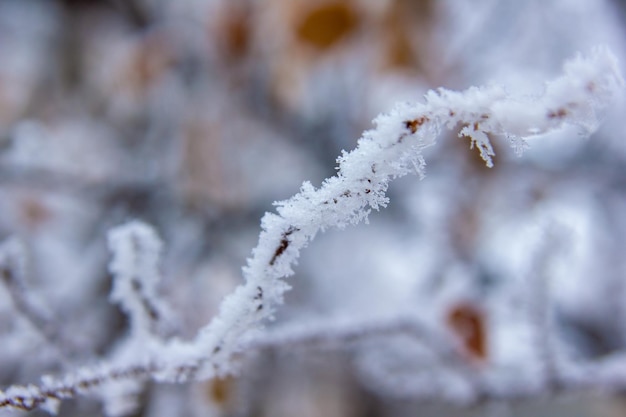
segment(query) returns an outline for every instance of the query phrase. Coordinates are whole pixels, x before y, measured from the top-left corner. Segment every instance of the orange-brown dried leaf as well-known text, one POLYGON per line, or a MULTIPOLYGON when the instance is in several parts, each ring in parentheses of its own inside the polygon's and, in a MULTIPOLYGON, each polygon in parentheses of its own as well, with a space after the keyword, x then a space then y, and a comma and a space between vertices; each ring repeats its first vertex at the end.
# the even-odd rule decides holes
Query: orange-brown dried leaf
POLYGON ((249 51, 252 37, 251 30, 250 12, 243 6, 232 6, 225 14, 221 22, 219 34, 226 54, 230 59, 238 59, 246 56, 249 51))
POLYGON ((320 50, 329 49, 355 30, 358 24, 358 20, 357 13, 350 4, 344 1, 337 1, 323 4, 311 10, 303 16, 301 20, 297 23, 295 30, 296 35, 299 40, 320 50))
POLYGON ((227 406, 230 402, 233 396, 234 386, 234 377, 224 377, 222 378, 216 378, 210 381, 208 388, 208 393, 209 397, 213 403, 223 407, 227 406))
POLYGON ((488 355, 487 333, 485 319, 483 311, 476 306, 470 303, 460 303, 453 306, 447 314, 447 323, 453 332, 459 339, 465 351, 472 359, 485 360, 488 355))
POLYGON ((388 47, 387 48, 387 60, 391 68, 411 68, 418 67, 416 63, 417 59, 414 52, 408 37, 409 35, 400 27, 396 27, 391 33, 388 47))
POLYGON ((548 112, 548 118, 553 119, 561 119, 568 115, 568 110, 564 108, 560 108, 557 110, 548 112))
POLYGON ((122 86, 131 90, 139 94, 145 93, 153 84, 157 80, 161 77, 174 62, 173 52, 170 47, 165 36, 156 32, 137 42, 136 48, 126 67, 123 75, 122 86))
POLYGON ((27 227, 33 229, 48 221, 52 216, 52 214, 47 206, 39 199, 32 197, 27 197, 20 202, 21 216, 27 227))
POLYGON ((425 116, 423 116, 416 119, 405 121, 405 127, 410 130, 411 134, 413 134, 417 132, 418 128, 428 121, 430 120, 425 116))

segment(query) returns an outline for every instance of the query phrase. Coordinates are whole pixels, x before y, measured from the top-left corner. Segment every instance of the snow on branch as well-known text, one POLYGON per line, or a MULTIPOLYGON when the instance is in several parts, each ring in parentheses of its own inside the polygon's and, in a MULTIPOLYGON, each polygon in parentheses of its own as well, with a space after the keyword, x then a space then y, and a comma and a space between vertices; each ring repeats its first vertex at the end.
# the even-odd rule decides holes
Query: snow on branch
POLYGON ((158 268, 163 244, 154 229, 147 224, 137 221, 133 221, 112 229, 108 234, 108 244, 113 255, 109 268, 114 278, 113 286, 110 296, 112 302, 119 304, 121 308, 129 317, 131 335, 140 338, 144 335, 155 333, 159 324, 163 321, 166 309, 164 303, 158 298, 157 287, 160 280, 160 274, 158 268))
POLYGON ((26 250, 23 243, 16 238, 10 238, 0 244, 0 278, 10 297, 16 311, 33 326, 58 355, 61 361, 65 362, 69 357, 76 354, 79 349, 75 342, 68 338, 60 327, 60 321, 49 312, 41 299, 34 296, 26 281, 27 264, 26 259, 26 250))
MULTIPOLYGON (((492 165, 493 149, 486 133, 509 137, 518 150, 525 138, 560 128, 566 124, 581 126, 588 135, 597 127, 599 114, 624 85, 614 57, 607 49, 598 48, 587 58, 579 56, 564 65, 564 75, 547 84, 543 95, 536 97, 512 97, 501 87, 470 88, 464 92, 455 92, 443 89, 429 92, 423 104, 400 103, 390 113, 378 116, 374 121, 376 127, 364 133, 356 149, 338 158, 338 175, 328 179, 317 189, 307 182, 303 184, 299 193, 290 199, 276 204, 278 214, 266 213, 261 222, 262 229, 258 244, 244 269, 246 283, 223 301, 218 317, 205 328, 194 343, 200 352, 213 351, 226 357, 235 350, 242 335, 273 314, 289 287, 282 279, 294 273, 291 268, 300 252, 317 233, 331 227, 343 227, 366 219, 371 210, 386 206, 388 200, 385 195, 389 181, 417 170, 418 175, 424 174, 423 149, 434 144, 441 129, 463 126, 460 135, 469 135, 472 144, 479 149, 488 166, 492 165)), ((215 369, 206 369, 205 377, 215 375, 215 369)), ((219 368, 224 362, 216 362, 219 368)))
MULTIPOLYGON (((0 407, 30 409, 53 400, 72 397, 99 385, 117 380, 154 378, 169 381, 211 378, 236 371, 235 354, 245 350, 264 321, 271 318, 290 286, 282 279, 293 274, 292 268, 300 252, 317 233, 331 227, 341 228, 367 219, 369 212, 387 206, 386 190, 391 180, 415 171, 422 177, 424 173, 423 149, 434 144, 443 128, 454 129, 460 127, 460 136, 467 136, 472 147, 476 147, 488 166, 492 166, 494 153, 488 135, 506 136, 518 151, 524 148, 526 138, 560 128, 567 124, 578 126, 588 135, 597 127, 600 113, 618 93, 623 84, 615 59, 607 49, 597 49, 587 57, 579 56, 565 64, 563 76, 547 84, 543 95, 524 97, 511 96, 501 87, 473 87, 461 93, 442 89, 427 93, 423 104, 400 103, 391 112, 375 118, 375 128, 364 133, 353 151, 343 153, 338 159, 338 173, 316 188, 306 181, 298 194, 288 200, 276 203, 278 213, 268 213, 262 218, 259 242, 243 271, 245 282, 222 302, 218 315, 190 341, 174 339, 151 343, 138 360, 109 361, 96 370, 79 372, 61 379, 49 379, 39 386, 13 387, 0 394, 0 407)), ((130 315, 132 333, 146 332, 159 311, 154 292, 155 267, 162 245, 144 225, 130 224, 110 232, 110 245, 114 254, 111 270, 117 279, 112 297, 130 315)))
POLYGON ((46 336, 53 336, 47 333, 52 329, 50 317, 41 309, 39 305, 30 299, 24 277, 25 273, 26 256, 23 244, 15 238, 11 238, 0 244, 0 275, 2 281, 11 297, 14 307, 38 329, 46 336))

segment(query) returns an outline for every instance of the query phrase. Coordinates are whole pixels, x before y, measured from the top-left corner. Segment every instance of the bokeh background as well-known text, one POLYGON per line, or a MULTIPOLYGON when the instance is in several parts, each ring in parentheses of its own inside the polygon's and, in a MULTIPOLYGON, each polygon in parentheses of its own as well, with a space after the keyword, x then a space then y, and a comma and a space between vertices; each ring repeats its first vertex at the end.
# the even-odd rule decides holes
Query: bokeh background
MULTIPOLYGON (((19 237, 27 249, 25 285, 19 290, 40 307, 39 321, 24 311, 10 286, 0 287, 0 384, 35 382, 41 374, 63 372, 105 356, 127 335, 125 317, 107 300, 112 281, 107 270, 106 231, 128 219, 141 219, 154 225, 165 242, 161 293, 176 313, 175 334, 189 338, 216 313, 221 298, 241 282, 240 268, 256 243, 261 215, 277 201, 295 194, 304 179, 316 185, 335 173, 335 159, 343 149, 350 150, 373 118, 399 101, 417 101, 430 88, 460 89, 497 82, 516 93, 540 93, 544 81, 557 76, 564 60, 599 44, 608 45, 621 60, 624 54, 626 4, 617 0, 475 0, 0 0, 0 238, 19 237)), ((427 320, 455 333, 457 318, 479 321, 481 336, 468 353, 481 359, 480 372, 496 370, 502 384, 537 390, 540 337, 535 320, 537 293, 544 294, 551 321, 550 336, 570 360, 598 360, 626 351, 626 153, 624 107, 620 101, 608 111, 598 132, 586 139, 574 128, 531 140, 529 151, 519 159, 503 138, 494 138, 497 166, 488 170, 467 141, 448 131, 437 146, 427 151, 427 178, 404 178, 390 187, 391 206, 371 216, 369 225, 321 234, 303 254, 285 304, 270 327, 349 317, 388 315, 403 309, 419 309, 427 320)), ((365 341, 320 351, 267 351, 247 359, 240 377, 178 386, 148 384, 134 416, 354 416, 515 415, 617 416, 626 413, 618 397, 587 393, 512 404, 487 402, 471 407, 453 405, 447 388, 457 383, 449 369, 414 341, 373 336, 365 341)), ((101 404, 91 398, 63 404, 61 415, 101 415, 101 404)))

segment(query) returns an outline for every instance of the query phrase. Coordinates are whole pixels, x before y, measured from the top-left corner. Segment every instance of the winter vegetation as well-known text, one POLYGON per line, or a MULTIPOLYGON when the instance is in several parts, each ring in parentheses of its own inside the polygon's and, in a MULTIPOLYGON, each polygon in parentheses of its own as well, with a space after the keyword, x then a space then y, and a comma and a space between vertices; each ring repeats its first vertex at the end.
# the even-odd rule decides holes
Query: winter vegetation
POLYGON ((4 198, 0 229, 5 239, 0 248, 0 378, 0 413, 39 412, 66 415, 148 416, 175 415, 407 415, 400 403, 425 416, 427 403, 458 407, 458 415, 469 415, 475 406, 499 405, 497 413, 516 413, 522 401, 609 395, 615 398, 626 389, 626 292, 622 251, 626 230, 622 167, 626 149, 621 138, 623 82, 616 3, 592 1, 511 3, 485 0, 469 6, 453 1, 402 2, 328 1, 312 7, 304 2, 191 1, 59 2, 0 0, 0 49, 16 58, 0 70, 0 128, 4 137, 0 160, 0 193, 4 198), (485 40, 501 33, 503 41, 486 47, 485 40), (340 152, 334 172, 326 158, 340 152), (355 144, 352 139, 380 112, 355 144), (566 10, 567 24, 554 19, 566 10), (400 179, 415 173, 422 181, 400 179), (454 86, 429 91, 434 84, 454 86))

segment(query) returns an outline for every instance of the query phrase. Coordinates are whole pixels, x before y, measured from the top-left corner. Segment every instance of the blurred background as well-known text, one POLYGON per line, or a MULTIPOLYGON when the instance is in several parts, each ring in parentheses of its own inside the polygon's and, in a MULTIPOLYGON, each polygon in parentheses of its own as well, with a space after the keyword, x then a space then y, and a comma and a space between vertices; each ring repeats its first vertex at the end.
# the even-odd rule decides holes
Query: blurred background
MULTIPOLYGON (((105 356, 126 336, 125 316, 107 300, 112 281, 107 268, 106 231, 128 219, 141 219, 154 225, 165 242, 161 293, 176 315, 178 336, 190 337, 216 313, 220 300, 242 281, 240 269, 256 244, 261 216, 277 201, 295 194, 304 179, 316 185, 335 173, 335 159, 343 149, 350 151, 373 118, 399 101, 419 101, 427 90, 439 87, 461 89, 493 82, 519 93, 541 93, 542 83, 558 75, 563 61, 598 44, 608 45, 623 62, 626 4, 618 0, 474 0, 0 0, 0 238, 21 238, 27 251, 25 282, 18 292, 8 284, 0 288, 0 385, 35 382, 41 374, 60 373, 105 356), (42 311, 34 318, 15 294, 22 294, 42 311)), ((542 349, 546 337, 569 362, 601 360, 626 351, 626 148, 622 102, 607 113, 600 130, 587 140, 574 128, 531 140, 530 149, 519 159, 503 138, 495 138, 496 166, 489 170, 458 132, 446 132, 438 145, 427 151, 427 179, 406 178, 391 184, 389 208, 371 216, 369 225, 321 234, 303 254, 286 301, 270 327, 349 317, 388 315, 404 309, 418 309, 427 321, 462 336, 457 322, 470 320, 481 332, 467 347, 468 359, 494 384, 541 393, 542 349), (537 324, 537 309, 551 318, 549 330, 537 324)), ((376 337, 324 351, 266 351, 246 360, 240 377, 177 386, 149 384, 140 398, 135 416, 492 416, 617 416, 626 414, 621 398, 584 394, 510 404, 485 401, 473 407, 463 406, 463 386, 451 368, 413 339, 376 337)), ((84 399, 63 404, 60 415, 102 415, 99 401, 84 399)))

